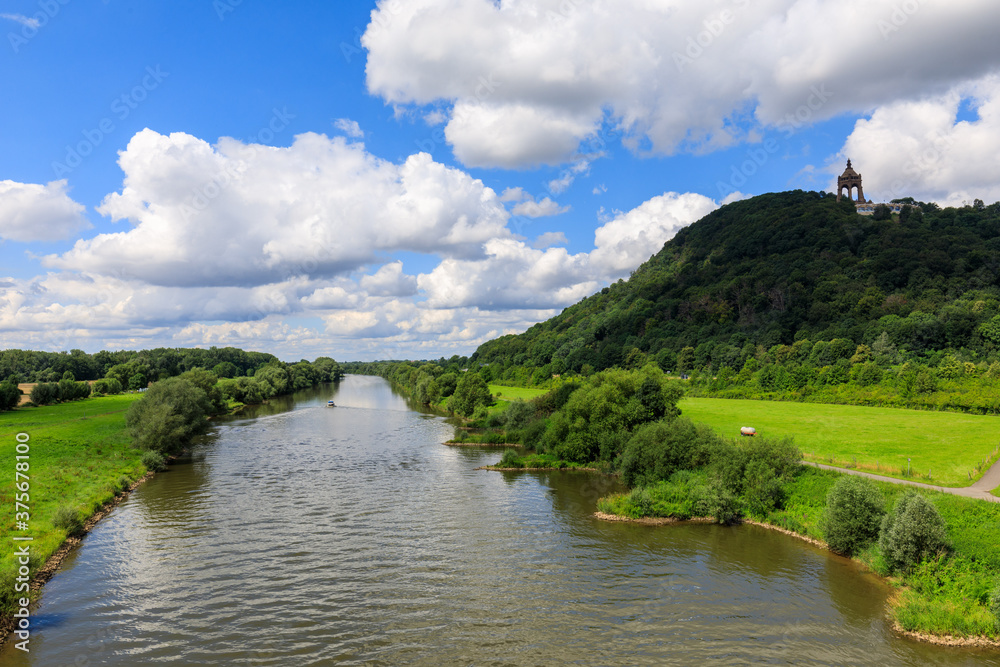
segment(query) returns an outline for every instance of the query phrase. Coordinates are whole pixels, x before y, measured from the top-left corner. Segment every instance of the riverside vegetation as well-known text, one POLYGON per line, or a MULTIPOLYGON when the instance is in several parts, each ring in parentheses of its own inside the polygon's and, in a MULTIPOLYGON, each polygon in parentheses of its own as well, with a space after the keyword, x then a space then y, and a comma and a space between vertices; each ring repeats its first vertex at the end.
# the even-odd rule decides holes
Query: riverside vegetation
MULTIPOLYGON (((30 570, 32 578, 68 538, 81 535, 87 520, 151 472, 165 469, 169 458, 189 445, 194 437, 208 429, 211 417, 229 412, 242 405, 343 378, 339 363, 327 357, 287 365, 273 357, 227 348, 224 354, 262 362, 258 368, 222 369, 232 374, 249 370, 249 375, 220 379, 215 372, 193 367, 174 376, 155 374, 158 379, 144 393, 93 392, 87 382, 76 382, 66 377, 53 385, 59 390, 70 385, 84 385, 88 396, 57 393, 51 405, 38 406, 36 402, 0 414, 0 435, 6 460, 14 462, 15 435, 26 432, 30 437, 30 533, 32 537, 30 570)), ((14 524, 6 521, 0 528, 0 615, 9 619, 14 610, 14 585, 18 564, 13 555, 14 524)), ((157 353, 146 358, 140 354, 131 359, 123 370, 118 363, 108 368, 105 387, 120 384, 117 374, 156 368, 157 353)), ((7 358, 72 359, 94 359, 105 355, 56 355, 7 350, 7 358)), ((212 360, 205 350, 173 350, 169 358, 212 360)), ((12 477, 0 492, 6 505, 13 509, 15 490, 12 477)))

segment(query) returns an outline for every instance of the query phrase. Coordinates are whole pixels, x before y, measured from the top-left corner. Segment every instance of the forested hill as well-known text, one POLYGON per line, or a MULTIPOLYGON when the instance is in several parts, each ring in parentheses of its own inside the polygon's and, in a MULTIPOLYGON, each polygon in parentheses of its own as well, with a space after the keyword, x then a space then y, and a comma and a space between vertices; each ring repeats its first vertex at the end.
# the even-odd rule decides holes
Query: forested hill
POLYGON ((608 287, 522 334, 503 337, 483 344, 472 358, 482 363, 538 368, 539 375, 622 366, 636 367, 654 358, 664 369, 742 367, 747 359, 777 345, 836 340, 849 357, 856 345, 882 343, 907 357, 931 360, 944 349, 973 362, 995 360, 1000 342, 1000 203, 944 209, 910 200, 902 214, 883 219, 856 215, 852 204, 827 193, 794 191, 763 195, 724 206, 681 231, 628 279, 608 287))

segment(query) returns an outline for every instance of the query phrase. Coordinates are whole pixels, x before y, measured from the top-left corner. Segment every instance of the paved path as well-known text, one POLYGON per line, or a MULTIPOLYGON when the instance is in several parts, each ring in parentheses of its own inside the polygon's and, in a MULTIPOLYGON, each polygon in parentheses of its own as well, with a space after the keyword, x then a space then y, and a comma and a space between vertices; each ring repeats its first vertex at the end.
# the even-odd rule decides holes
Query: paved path
POLYGON ((1000 498, 992 495, 990 491, 1000 486, 1000 460, 996 463, 975 483, 968 487, 955 488, 938 486, 907 480, 892 478, 856 470, 803 461, 804 464, 819 468, 848 474, 864 476, 875 480, 898 484, 902 484, 972 498, 995 502, 1000 502, 1000 498))

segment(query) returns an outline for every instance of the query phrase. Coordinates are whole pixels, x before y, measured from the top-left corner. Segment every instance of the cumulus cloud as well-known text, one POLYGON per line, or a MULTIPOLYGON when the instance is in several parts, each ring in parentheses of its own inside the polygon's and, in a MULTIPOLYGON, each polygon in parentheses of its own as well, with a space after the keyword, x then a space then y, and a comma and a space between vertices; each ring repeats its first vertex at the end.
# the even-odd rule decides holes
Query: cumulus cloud
POLYGON ((417 278, 403 273, 403 263, 398 261, 383 266, 373 275, 361 277, 360 285, 369 295, 378 296, 403 297, 415 295, 417 291, 417 278))
POLYGON ((168 286, 243 286, 281 281, 293 276, 327 277, 350 272, 373 262, 377 253, 405 250, 459 257, 480 257, 484 241, 507 236, 508 213, 492 190, 462 171, 442 165, 422 152, 397 165, 369 155, 361 145, 312 133, 299 135, 288 149, 246 144, 233 139, 222 139, 215 146, 185 133, 165 135, 146 129, 135 135, 118 161, 126 176, 122 191, 107 196, 98 210, 102 214, 134 224, 132 229, 77 242, 69 252, 44 258, 48 267, 98 273, 118 272, 152 284, 168 286))
POLYGON ((568 239, 563 232, 546 232, 537 237, 535 241, 532 244, 532 248, 539 249, 544 249, 556 245, 563 245, 568 244, 568 239))
POLYGON ((863 177, 866 198, 881 201, 910 196, 922 201, 935 201, 945 205, 959 205, 977 198, 990 202, 1000 200, 1000 163, 995 159, 1000 150, 1000 76, 989 76, 972 83, 956 86, 942 94, 915 101, 898 102, 880 107, 868 118, 857 121, 836 162, 830 168, 831 176, 830 189, 836 191, 836 178, 844 169, 843 159, 851 158, 863 177), (962 103, 967 103, 976 117, 970 120, 958 120, 962 103))
POLYGON ((868 112, 879 106, 943 93, 957 82, 973 80, 995 70, 1000 62, 1000 43, 993 28, 1000 20, 1000 6, 992 0, 971 0, 961 3, 900 3, 895 0, 777 0, 761 3, 733 0, 698 3, 654 3, 647 0, 521 0, 500 3, 489 0, 414 0, 404 3, 381 0, 361 41, 368 51, 367 82, 370 91, 395 105, 452 105, 445 133, 458 159, 471 166, 512 168, 574 161, 581 143, 606 126, 620 132, 626 146, 640 153, 668 154, 721 148, 753 136, 758 126, 796 127, 847 112, 868 112), (927 44, 950 43, 948 58, 927 44))
POLYGON ((560 215, 569 211, 571 206, 561 206, 550 198, 545 196, 541 201, 536 201, 533 197, 518 203, 511 209, 511 214, 535 218, 546 217, 560 215))
POLYGON ((64 240, 91 226, 83 215, 85 207, 72 200, 67 193, 67 180, 51 181, 47 185, 18 183, 10 180, 0 181, 0 238, 20 242, 64 240))
POLYGON ((333 126, 349 137, 359 139, 364 137, 364 133, 357 121, 345 118, 340 118, 333 121, 333 126))
POLYGON ((610 278, 625 275, 661 249, 664 243, 673 237, 677 231, 714 210, 718 205, 712 200, 702 195, 691 193, 680 194, 671 192, 651 199, 627 213, 621 213, 595 231, 595 249, 591 254, 591 262, 610 278))

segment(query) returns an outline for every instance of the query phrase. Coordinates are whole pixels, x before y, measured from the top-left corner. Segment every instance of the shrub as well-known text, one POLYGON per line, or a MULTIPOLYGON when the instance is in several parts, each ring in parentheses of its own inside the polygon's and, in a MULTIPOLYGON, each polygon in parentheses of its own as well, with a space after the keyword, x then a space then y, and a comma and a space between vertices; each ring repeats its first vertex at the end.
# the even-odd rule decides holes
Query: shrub
POLYGON ((38 383, 32 390, 30 396, 31 402, 38 406, 47 405, 59 401, 59 388, 58 384, 52 383, 38 383))
POLYGON ((486 383, 478 373, 466 372, 458 382, 455 392, 450 398, 448 404, 449 409, 456 413, 465 417, 472 417, 480 407, 485 407, 493 404, 493 398, 486 383))
POLYGON ((116 487, 116 493, 123 493, 131 487, 133 480, 125 475, 120 476, 115 485, 116 487))
POLYGON ((209 426, 205 418, 212 411, 212 405, 204 391, 184 379, 172 378, 155 383, 143 398, 131 404, 126 414, 126 424, 138 447, 163 452, 167 452, 182 447, 188 443, 193 436, 204 431, 209 426))
POLYGON ((882 521, 879 542, 879 547, 887 563, 893 570, 906 571, 923 561, 949 549, 945 522, 935 506, 923 496, 909 489, 899 498, 892 512, 885 515, 882 521))
POLYGON ((502 418, 502 426, 509 430, 521 429, 528 425, 535 417, 536 410, 534 404, 518 399, 509 404, 506 410, 501 414, 502 418))
POLYGON ((774 509, 782 507, 785 499, 785 492, 774 468, 765 461, 753 460, 747 464, 744 475, 744 493, 748 510, 753 514, 765 519, 774 509))
POLYGON ((114 378, 103 378, 95 382, 92 388, 94 394, 109 395, 120 394, 123 388, 120 382, 114 378))
POLYGON ((708 427, 696 425, 686 418, 680 418, 670 422, 657 422, 639 427, 627 443, 622 454, 620 467, 624 483, 630 487, 650 483, 668 478, 677 470, 692 468, 698 451, 704 441, 719 439, 708 427))
POLYGON ((78 511, 69 507, 63 506, 58 509, 53 520, 53 525, 57 528, 65 530, 67 536, 75 536, 83 533, 84 528, 84 524, 78 511))
POLYGON ((882 519, 885 513, 884 507, 885 501, 875 485, 869 480, 860 476, 845 475, 836 481, 826 496, 827 513, 825 531, 828 544, 832 551, 849 556, 859 552, 877 540, 882 519))
POLYGON ((150 450, 143 452, 141 462, 148 471, 160 472, 167 469, 166 460, 162 454, 156 451, 150 450))
POLYGON ((21 393, 16 385, 9 382, 0 383, 0 410, 10 410, 16 407, 19 403, 21 393))
POLYGON ((506 449, 497 465, 503 468, 519 468, 523 466, 517 451, 513 449, 506 449))

